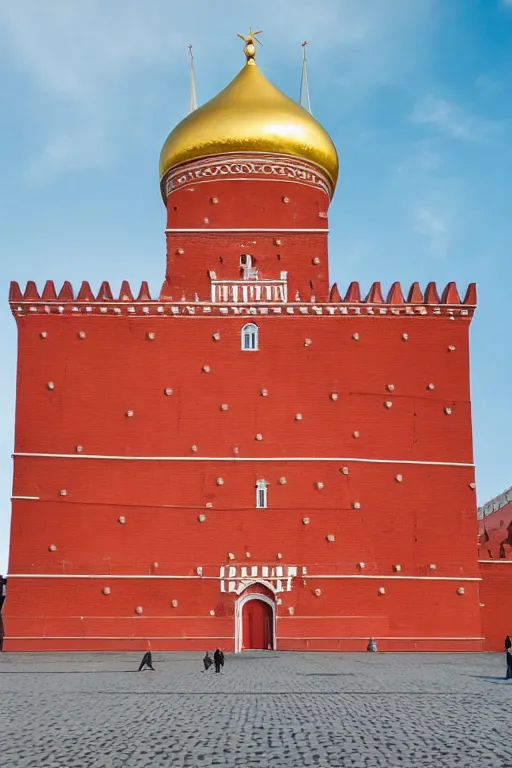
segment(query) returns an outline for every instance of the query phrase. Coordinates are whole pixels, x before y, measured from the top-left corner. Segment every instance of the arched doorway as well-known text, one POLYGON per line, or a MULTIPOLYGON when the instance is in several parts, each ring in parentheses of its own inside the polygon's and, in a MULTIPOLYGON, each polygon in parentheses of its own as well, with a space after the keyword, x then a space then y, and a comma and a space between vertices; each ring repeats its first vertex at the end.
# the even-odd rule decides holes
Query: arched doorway
POLYGON ((271 590, 262 584, 253 584, 241 594, 235 605, 235 652, 252 649, 271 650, 276 650, 276 608, 275 597, 271 590))
POLYGON ((255 596, 255 599, 248 600, 244 605, 242 609, 242 650, 251 649, 268 650, 273 648, 273 619, 271 606, 267 602, 255 596))

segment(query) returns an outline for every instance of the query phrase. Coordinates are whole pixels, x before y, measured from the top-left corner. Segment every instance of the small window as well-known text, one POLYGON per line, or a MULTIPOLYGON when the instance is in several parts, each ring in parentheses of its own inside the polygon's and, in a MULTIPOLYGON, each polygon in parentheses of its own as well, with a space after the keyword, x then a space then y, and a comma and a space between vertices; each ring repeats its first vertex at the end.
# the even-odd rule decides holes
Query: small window
POLYGON ((267 508, 268 504, 268 483, 264 480, 258 480, 256 484, 256 508, 267 508))
POLYGON ((242 350, 247 351, 258 351, 258 326, 252 323, 249 323, 242 328, 241 337, 241 342, 242 350))

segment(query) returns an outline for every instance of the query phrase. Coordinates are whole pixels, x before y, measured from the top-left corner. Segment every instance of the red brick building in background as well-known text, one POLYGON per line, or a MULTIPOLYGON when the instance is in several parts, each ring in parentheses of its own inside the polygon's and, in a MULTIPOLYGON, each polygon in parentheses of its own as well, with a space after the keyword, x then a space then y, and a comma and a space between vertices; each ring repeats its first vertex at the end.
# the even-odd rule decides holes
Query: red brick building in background
POLYGON ((4 650, 202 650, 219 645, 225 649, 365 650, 369 636, 377 637, 380 650, 473 651, 488 648, 482 628, 481 573, 476 551, 477 527, 469 381, 469 327, 476 305, 475 287, 471 284, 462 301, 453 282, 439 294, 433 282, 422 292, 416 282, 405 296, 397 282, 384 294, 377 282, 364 297, 354 282, 341 294, 328 275, 328 207, 337 181, 338 159, 330 138, 309 112, 276 90, 255 66, 253 38, 246 38, 246 67, 219 96, 190 114, 170 135, 161 154, 161 187, 167 210, 167 271, 160 295, 152 299, 146 283, 136 295, 125 282, 116 296, 105 282, 95 295, 87 282, 75 293, 67 282, 62 288, 11 285, 10 304, 18 326, 19 341, 12 523, 4 650))

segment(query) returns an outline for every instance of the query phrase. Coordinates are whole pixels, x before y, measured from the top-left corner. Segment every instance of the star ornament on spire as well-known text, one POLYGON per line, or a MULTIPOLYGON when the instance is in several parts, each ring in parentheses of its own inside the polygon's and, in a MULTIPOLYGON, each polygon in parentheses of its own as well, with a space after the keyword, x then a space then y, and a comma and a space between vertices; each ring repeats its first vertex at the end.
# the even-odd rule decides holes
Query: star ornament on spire
POLYGON ((263 30, 253 32, 250 26, 248 35, 242 35, 238 33, 237 36, 245 42, 244 52, 247 60, 247 64, 255 64, 256 47, 255 43, 262 45, 261 41, 256 37, 261 34, 262 34, 263 30))

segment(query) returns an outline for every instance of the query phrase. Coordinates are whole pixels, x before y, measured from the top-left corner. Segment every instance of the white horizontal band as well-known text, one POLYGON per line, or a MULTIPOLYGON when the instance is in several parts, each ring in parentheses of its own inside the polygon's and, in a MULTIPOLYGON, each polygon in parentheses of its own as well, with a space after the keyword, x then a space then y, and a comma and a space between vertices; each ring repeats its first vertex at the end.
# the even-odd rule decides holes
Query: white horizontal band
POLYGON ((478 563, 491 564, 503 564, 512 565, 512 560, 496 559, 497 560, 491 559, 480 559, 479 558, 478 563))
POLYGON ((242 457, 238 456, 222 457, 178 456, 127 456, 84 454, 61 454, 18 452, 12 454, 13 458, 21 457, 86 459, 132 461, 173 461, 232 462, 236 461, 255 462, 273 461, 278 462, 349 462, 407 465, 446 466, 453 467, 463 467, 474 468, 474 463, 425 461, 415 460, 385 459, 372 459, 349 457, 242 457))
POLYGON ((12 495, 11 500, 40 500, 40 496, 13 496, 12 495))
POLYGON ((47 635, 43 636, 17 636, 9 635, 5 640, 83 640, 129 640, 129 642, 151 640, 180 640, 184 641, 195 640, 234 640, 234 636, 221 636, 217 635, 211 636, 146 636, 141 637, 127 636, 51 636, 47 635))
MULTIPOLYGON (((150 575, 146 574, 136 575, 130 574, 124 575, 114 574, 35 574, 15 574, 8 574, 7 578, 56 578, 79 579, 101 579, 105 580, 122 579, 183 580, 225 580, 229 581, 250 580, 250 576, 231 579, 225 576, 179 575, 150 575)), ((316 575, 303 574, 303 575, 289 578, 316 579, 352 579, 395 580, 453 581, 460 582, 473 582, 482 581, 481 577, 435 576, 380 575, 354 574, 316 575)), ((264 577, 268 581, 281 581, 289 577, 264 577)))
MULTIPOLYGON (((127 640, 131 642, 149 640, 180 640, 186 642, 190 640, 209 640, 213 639, 226 640, 234 640, 233 636, 153 636, 136 637, 130 636, 47 636, 15 636, 9 635, 5 640, 127 640)), ((390 637, 376 636, 377 641, 385 640, 418 641, 483 641, 487 638, 481 637, 410 637, 388 636, 390 637)), ((359 641, 368 641, 368 637, 358 637, 333 635, 328 637, 288 637, 276 636, 281 643, 298 640, 359 641)), ((314 695, 314 692, 306 692, 310 695, 314 695)))
POLYGON ((330 229, 322 228, 286 228, 282 229, 274 228, 212 228, 205 226, 201 228, 166 228, 164 233, 221 233, 225 232, 230 233, 234 232, 247 233, 257 232, 266 233, 271 233, 277 235, 284 232, 289 233, 328 233, 330 229))

